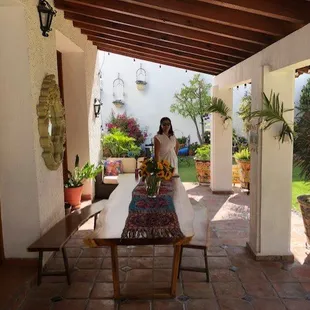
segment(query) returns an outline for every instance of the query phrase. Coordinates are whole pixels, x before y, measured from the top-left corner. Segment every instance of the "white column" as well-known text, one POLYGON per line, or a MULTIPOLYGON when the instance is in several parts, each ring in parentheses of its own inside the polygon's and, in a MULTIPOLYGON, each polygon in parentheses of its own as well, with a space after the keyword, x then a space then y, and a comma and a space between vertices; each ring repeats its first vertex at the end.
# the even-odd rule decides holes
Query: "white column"
MULTIPOLYGON (((215 193, 228 192, 232 192, 232 123, 229 121, 224 125, 221 117, 217 113, 213 113, 211 120, 211 190, 215 193)), ((226 88, 219 88, 218 86, 214 86, 212 92, 214 97, 222 99, 227 106, 232 110, 233 95, 232 89, 226 88)))
MULTIPOLYGON (((293 143, 280 143, 273 137, 279 132, 279 126, 274 125, 271 129, 259 134, 259 140, 256 152, 251 152, 251 211, 250 234, 249 246, 258 259, 259 257, 278 256, 290 257, 290 233, 291 211, 292 181, 293 143)), ((252 80, 252 110, 262 107, 262 90, 269 97, 271 90, 279 95, 280 101, 284 103, 284 108, 288 109, 294 107, 294 70, 271 72, 268 67, 261 67, 257 74, 252 80)), ((294 119, 294 112, 289 112, 284 114, 286 119, 291 124, 294 119)))

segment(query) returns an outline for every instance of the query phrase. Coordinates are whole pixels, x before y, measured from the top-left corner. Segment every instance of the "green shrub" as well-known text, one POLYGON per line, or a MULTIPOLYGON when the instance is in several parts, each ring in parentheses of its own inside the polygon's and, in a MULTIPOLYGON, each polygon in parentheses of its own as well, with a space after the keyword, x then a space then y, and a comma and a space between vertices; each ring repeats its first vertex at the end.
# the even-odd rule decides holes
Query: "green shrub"
POLYGON ((200 160, 209 161, 211 156, 211 150, 210 145, 203 145, 199 147, 198 147, 195 153, 195 160, 200 160))
POLYGON ((237 160, 250 160, 250 152, 248 148, 244 148, 246 149, 242 149, 240 152, 236 152, 234 155, 234 158, 237 160))

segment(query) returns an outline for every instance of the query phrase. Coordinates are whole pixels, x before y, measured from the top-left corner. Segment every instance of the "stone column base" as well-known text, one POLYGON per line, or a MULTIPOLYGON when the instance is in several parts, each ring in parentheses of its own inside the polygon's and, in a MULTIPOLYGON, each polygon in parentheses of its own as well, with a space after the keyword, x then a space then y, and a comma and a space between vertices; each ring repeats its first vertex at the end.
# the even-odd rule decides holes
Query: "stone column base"
POLYGON ((291 263, 294 262, 294 256, 292 253, 285 255, 257 255, 252 249, 249 243, 247 241, 246 246, 246 247, 249 252, 254 259, 254 260, 259 261, 275 261, 291 263))

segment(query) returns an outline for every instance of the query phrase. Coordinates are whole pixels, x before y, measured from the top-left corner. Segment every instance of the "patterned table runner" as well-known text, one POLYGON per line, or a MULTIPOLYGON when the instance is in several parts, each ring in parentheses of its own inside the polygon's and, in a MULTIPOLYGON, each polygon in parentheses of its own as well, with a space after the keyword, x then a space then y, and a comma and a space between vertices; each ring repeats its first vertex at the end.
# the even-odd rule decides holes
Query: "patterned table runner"
POLYGON ((141 181, 134 189, 132 195, 132 199, 129 206, 129 212, 121 238, 125 239, 146 238, 150 239, 163 238, 173 238, 171 239, 183 238, 184 236, 180 228, 178 219, 173 202, 173 181, 162 181, 159 193, 156 198, 149 198, 148 199, 144 182, 141 181))

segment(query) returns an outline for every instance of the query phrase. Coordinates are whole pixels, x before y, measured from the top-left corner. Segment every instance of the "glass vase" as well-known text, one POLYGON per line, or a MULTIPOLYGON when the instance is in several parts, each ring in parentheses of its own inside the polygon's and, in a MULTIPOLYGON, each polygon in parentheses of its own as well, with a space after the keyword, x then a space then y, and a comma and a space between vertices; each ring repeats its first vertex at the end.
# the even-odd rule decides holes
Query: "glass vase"
POLYGON ((150 198, 156 198, 159 192, 161 181, 159 178, 153 175, 149 175, 151 176, 147 176, 145 180, 145 183, 147 195, 150 198))

